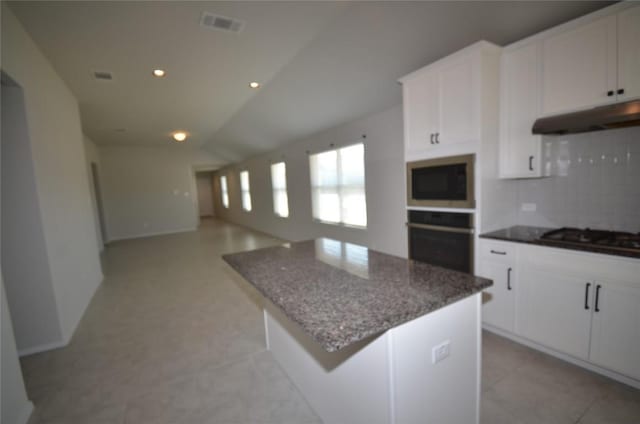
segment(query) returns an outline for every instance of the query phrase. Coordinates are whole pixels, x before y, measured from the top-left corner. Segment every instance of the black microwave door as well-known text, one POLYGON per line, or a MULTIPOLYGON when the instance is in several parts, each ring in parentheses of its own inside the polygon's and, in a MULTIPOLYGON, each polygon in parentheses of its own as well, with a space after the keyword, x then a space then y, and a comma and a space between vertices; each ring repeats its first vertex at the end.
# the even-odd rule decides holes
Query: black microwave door
POLYGON ((432 166, 413 169, 411 174, 412 198, 416 200, 443 200, 462 201, 466 200, 467 192, 467 185, 466 164, 453 164, 455 165, 432 166))
POLYGON ((409 232, 410 258, 416 260, 434 265, 467 273, 471 273, 471 257, 472 253, 471 244, 471 234, 432 230, 417 228, 411 228, 409 232))

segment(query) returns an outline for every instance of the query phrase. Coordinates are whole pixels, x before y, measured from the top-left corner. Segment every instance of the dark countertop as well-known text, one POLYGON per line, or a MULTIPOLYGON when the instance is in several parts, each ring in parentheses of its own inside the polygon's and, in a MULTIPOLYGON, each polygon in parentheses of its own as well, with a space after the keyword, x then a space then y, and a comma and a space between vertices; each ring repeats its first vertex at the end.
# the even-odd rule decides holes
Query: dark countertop
POLYGON ((576 243, 577 244, 560 243, 550 240, 542 240, 538 238, 546 232, 555 229, 553 228, 526 226, 514 226, 507 228, 483 234, 478 237, 482 238, 513 242, 533 244, 543 246, 603 254, 634 258, 640 258, 640 251, 635 251, 618 249, 614 247, 589 245, 576 243))
POLYGON ((371 250, 361 246, 323 238, 245 252, 225 255, 223 259, 296 323, 328 352, 336 351, 365 338, 382 332, 476 293, 493 284, 490 280, 424 263, 411 261, 371 250))
POLYGON ((519 225, 483 234, 480 235, 480 238, 486 238, 506 241, 526 243, 537 243, 540 236, 549 231, 553 230, 553 228, 528 226, 521 226, 519 225))

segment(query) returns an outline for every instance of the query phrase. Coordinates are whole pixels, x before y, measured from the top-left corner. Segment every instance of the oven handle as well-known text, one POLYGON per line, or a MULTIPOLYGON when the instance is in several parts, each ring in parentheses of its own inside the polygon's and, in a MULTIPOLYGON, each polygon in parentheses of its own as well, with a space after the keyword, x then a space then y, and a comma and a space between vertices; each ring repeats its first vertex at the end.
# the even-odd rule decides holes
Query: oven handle
POLYGON ((444 226, 433 225, 425 224, 409 223, 405 223, 406 226, 412 228, 424 229, 437 231, 458 233, 465 234, 474 234, 474 229, 468 228, 463 228, 444 226))

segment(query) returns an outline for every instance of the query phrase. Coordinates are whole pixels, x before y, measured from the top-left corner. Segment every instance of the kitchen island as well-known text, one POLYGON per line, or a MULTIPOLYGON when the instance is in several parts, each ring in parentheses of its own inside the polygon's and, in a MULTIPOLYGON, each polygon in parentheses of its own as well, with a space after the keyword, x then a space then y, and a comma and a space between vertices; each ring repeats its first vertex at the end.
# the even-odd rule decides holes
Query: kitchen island
POLYGON ((490 280, 385 254, 356 245, 323 238, 222 256, 227 262, 265 297, 264 312, 267 347, 326 424, 387 423, 478 423, 479 414, 481 321, 481 291, 492 284, 490 280))

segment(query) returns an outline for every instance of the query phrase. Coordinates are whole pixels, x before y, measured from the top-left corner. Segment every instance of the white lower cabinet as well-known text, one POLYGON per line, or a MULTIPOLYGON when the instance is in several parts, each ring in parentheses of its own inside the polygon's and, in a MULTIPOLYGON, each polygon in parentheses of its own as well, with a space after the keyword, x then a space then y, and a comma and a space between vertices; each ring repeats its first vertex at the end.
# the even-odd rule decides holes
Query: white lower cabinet
POLYGON ((640 260, 620 258, 531 245, 480 240, 479 275, 494 280, 494 285, 486 291, 489 298, 483 305, 483 323, 531 341, 537 344, 636 380, 640 386, 640 276, 640 260), (510 283, 511 290, 507 289, 505 273, 509 268, 513 277, 510 283), (488 254, 492 252, 505 252, 503 260, 496 259, 488 254), (507 247, 499 250, 500 245, 507 247))
POLYGON ((518 311, 518 319, 517 328, 522 336, 546 346, 582 359, 588 359, 590 332, 591 306, 586 304, 591 291, 592 284, 588 282, 588 278, 566 275, 562 269, 554 269, 544 266, 539 266, 527 261, 523 263, 520 272, 520 285, 517 305, 518 311))
POLYGON ((640 287, 631 287, 627 281, 615 282, 596 281, 597 301, 594 305, 594 309, 592 322, 590 360, 596 364, 640 380, 640 287))
POLYGON ((483 244, 482 249, 484 257, 480 264, 478 275, 493 280, 493 285, 483 291, 483 322, 503 330, 513 332, 515 321, 515 291, 516 287, 515 274, 515 259, 513 255, 513 250, 509 248, 508 244, 492 242, 483 244))

